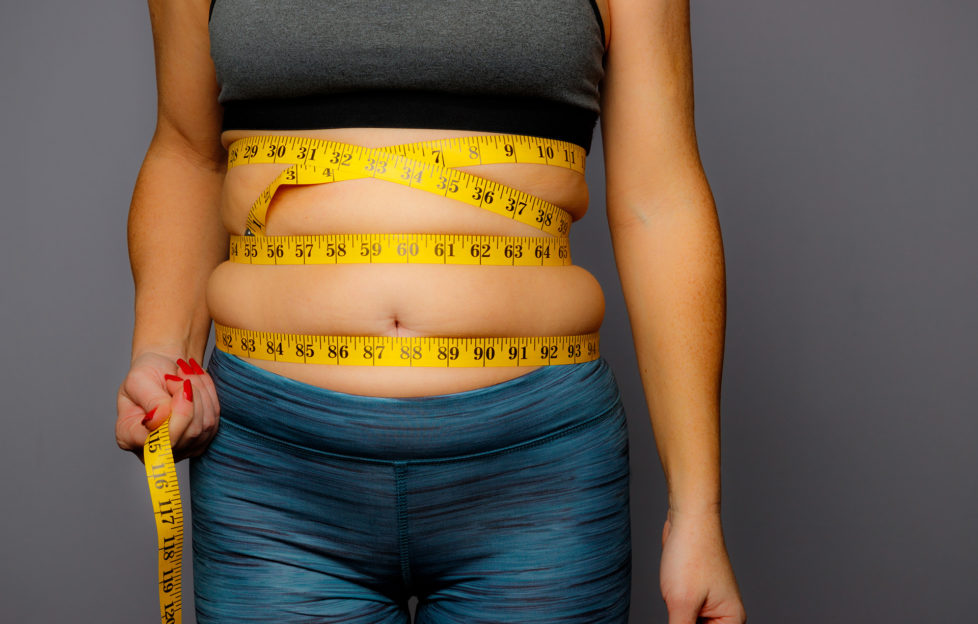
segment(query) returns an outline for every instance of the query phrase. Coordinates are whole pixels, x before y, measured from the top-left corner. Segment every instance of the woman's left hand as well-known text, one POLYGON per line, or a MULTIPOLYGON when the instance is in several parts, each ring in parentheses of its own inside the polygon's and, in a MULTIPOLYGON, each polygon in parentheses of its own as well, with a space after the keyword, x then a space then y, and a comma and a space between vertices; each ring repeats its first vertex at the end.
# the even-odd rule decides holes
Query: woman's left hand
POLYGON ((742 624, 746 619, 744 607, 724 543, 719 512, 683 513, 670 510, 663 529, 663 551, 660 568, 660 585, 669 613, 669 624, 742 624))

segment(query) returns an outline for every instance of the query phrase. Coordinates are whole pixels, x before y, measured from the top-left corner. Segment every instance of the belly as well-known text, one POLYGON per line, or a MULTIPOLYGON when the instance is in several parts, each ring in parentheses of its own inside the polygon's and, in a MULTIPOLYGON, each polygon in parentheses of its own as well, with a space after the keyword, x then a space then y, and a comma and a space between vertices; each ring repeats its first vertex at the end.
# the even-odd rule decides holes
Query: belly
MULTIPOLYGON (((567 335, 594 332, 601 326, 605 300, 593 275, 578 266, 541 267, 409 265, 255 266, 225 262, 210 277, 207 296, 210 313, 216 322, 239 328, 302 334, 475 337, 567 335)), ((546 236, 534 228, 444 197, 379 180, 367 179, 320 185, 280 188, 267 215, 267 235, 354 233, 448 233, 526 236, 546 236)), ((379 396, 421 396, 462 391, 496 383, 527 373, 536 367, 490 368, 404 368, 319 365, 249 360, 254 365, 300 381, 346 393, 379 396)), ((532 164, 466 166, 465 171, 525 191, 564 208, 577 220, 585 213, 588 197, 583 175, 562 169, 532 164)), ((285 165, 255 165, 236 166, 227 173, 221 208, 222 218, 230 233, 242 234, 248 210, 258 195, 285 165)), ((471 132, 397 129, 340 129, 273 133, 309 136, 368 146, 378 146, 476 134, 471 132)), ((228 131, 224 135, 225 144, 256 132, 228 131)))

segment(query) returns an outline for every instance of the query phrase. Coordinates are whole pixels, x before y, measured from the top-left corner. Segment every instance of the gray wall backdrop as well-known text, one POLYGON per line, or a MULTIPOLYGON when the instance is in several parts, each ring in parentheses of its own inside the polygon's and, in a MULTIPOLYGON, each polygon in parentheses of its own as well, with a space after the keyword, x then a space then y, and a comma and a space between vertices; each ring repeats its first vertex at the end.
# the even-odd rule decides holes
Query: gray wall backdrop
MULTIPOLYGON (((978 344, 978 183, 977 4, 967 0, 754 0, 699 2, 693 8, 697 118, 702 155, 717 199, 726 252, 729 290, 727 344, 723 384, 724 518, 730 551, 752 622, 967 622, 978 575, 978 464, 975 396, 978 344)), ((0 170, 4 220, 0 250, 3 416, 0 533, 0 619, 4 622, 153 622, 156 615, 154 529, 140 464, 113 445, 114 393, 127 368, 132 294, 125 244, 125 219, 133 182, 153 128, 155 109, 151 39, 145 3, 111 0, 5 3, 0 29, 0 170)), ((630 410, 635 545, 633 622, 665 622, 658 590, 659 535, 665 510, 664 485, 651 439, 603 214, 603 178, 599 146, 591 158, 592 214, 575 228, 575 259, 601 278, 609 298, 602 348, 616 369, 630 410)))

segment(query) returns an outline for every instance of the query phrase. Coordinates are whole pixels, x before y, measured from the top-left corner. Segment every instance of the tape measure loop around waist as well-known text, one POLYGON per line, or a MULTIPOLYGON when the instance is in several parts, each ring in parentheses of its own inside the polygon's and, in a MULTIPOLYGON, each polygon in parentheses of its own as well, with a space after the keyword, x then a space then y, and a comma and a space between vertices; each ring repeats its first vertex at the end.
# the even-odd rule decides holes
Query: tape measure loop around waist
POLYGON ((569 241, 566 237, 528 237, 440 234, 334 234, 330 235, 284 236, 231 236, 229 259, 235 263, 259 265, 363 264, 432 264, 490 266, 568 266, 572 264, 569 241))
POLYGON ((270 361, 300 363, 369 366, 467 368, 472 367, 504 367, 572 364, 592 361, 599 357, 599 333, 558 336, 457 338, 453 337, 416 337, 313 335, 267 332, 234 328, 215 323, 216 347, 222 351, 240 357, 270 361))
POLYGON ((332 150, 338 147, 385 153, 401 156, 423 163, 451 168, 481 164, 541 164, 565 168, 583 174, 585 170, 585 153, 583 148, 575 144, 557 140, 521 135, 482 135, 432 140, 371 148, 311 137, 267 135, 257 135, 235 140, 228 148, 228 167, 260 163, 315 164, 325 165, 336 162, 332 150))
POLYGON ((373 148, 307 137, 260 135, 238 140, 230 145, 228 155, 228 169, 245 164, 290 164, 264 190, 252 206, 247 219, 247 229, 256 236, 264 235, 268 209, 277 190, 284 185, 322 184, 365 178, 380 179, 450 198, 534 227, 552 236, 567 236, 572 219, 569 213, 556 205, 514 188, 457 170, 461 166, 484 164, 518 163, 557 166, 583 174, 585 155, 580 146, 556 140, 514 135, 482 135, 373 148))

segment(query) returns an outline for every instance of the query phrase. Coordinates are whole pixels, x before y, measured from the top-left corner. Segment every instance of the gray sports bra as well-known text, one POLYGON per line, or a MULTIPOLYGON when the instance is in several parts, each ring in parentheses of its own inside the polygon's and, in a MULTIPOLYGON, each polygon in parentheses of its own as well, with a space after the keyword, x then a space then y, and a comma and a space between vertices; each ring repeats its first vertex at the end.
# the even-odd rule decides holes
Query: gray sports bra
POLYGON ((594 0, 456 0, 448 3, 429 0, 332 0, 320 3, 309 0, 212 0, 209 26, 211 51, 220 87, 219 100, 224 107, 223 128, 276 130, 351 127, 402 127, 464 129, 521 134, 567 140, 589 149, 593 130, 600 111, 600 84, 604 74, 604 28, 594 0))

